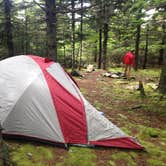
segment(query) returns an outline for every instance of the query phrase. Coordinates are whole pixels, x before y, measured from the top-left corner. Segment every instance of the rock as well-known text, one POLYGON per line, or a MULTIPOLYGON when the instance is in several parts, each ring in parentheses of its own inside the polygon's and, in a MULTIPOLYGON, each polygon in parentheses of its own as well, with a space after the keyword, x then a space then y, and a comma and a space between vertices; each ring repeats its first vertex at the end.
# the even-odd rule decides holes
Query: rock
POLYGON ((137 85, 129 85, 131 86, 126 86, 126 89, 133 90, 138 90, 139 86, 137 85))
POLYGON ((127 120, 128 119, 125 115, 121 114, 117 114, 121 117, 120 118, 127 120))
POLYGON ((94 71, 94 66, 90 64, 87 66, 87 72, 91 72, 94 71))
POLYGON ((111 75, 111 73, 108 72, 101 74, 106 77, 110 77, 111 75))
POLYGON ((32 157, 34 155, 32 153, 28 152, 27 155, 28 157, 32 157))
POLYGON ((112 78, 119 78, 121 77, 116 74, 112 74, 111 77, 112 78))
POLYGON ((155 90, 159 87, 154 83, 147 83, 146 85, 150 87, 155 90))
POLYGON ((158 133, 159 132, 151 131, 149 133, 150 137, 157 138, 159 136, 158 133))
POLYGON ((74 70, 71 72, 72 77, 73 76, 78 77, 83 77, 78 71, 74 70))

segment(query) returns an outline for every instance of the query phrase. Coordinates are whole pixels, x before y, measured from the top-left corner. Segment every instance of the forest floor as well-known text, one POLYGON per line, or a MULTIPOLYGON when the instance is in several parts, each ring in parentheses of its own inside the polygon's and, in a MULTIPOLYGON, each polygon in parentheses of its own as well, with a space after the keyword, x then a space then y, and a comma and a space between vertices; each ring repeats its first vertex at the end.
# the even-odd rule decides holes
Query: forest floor
MULTIPOLYGON (((125 132, 130 135, 137 138, 141 144, 145 147, 144 151, 125 150, 114 148, 87 148, 71 146, 68 151, 62 148, 54 147, 47 145, 32 143, 28 142, 21 143, 18 141, 5 141, 9 149, 9 159, 14 165, 23 166, 166 166, 166 97, 159 93, 155 89, 159 79, 160 70, 141 70, 137 72, 133 72, 135 79, 128 80, 126 79, 118 79, 106 77, 103 76, 104 70, 97 70, 90 73, 83 71, 81 73, 84 77, 75 79, 86 99, 100 111, 102 111, 107 118, 119 127, 125 132), (138 90, 138 81, 142 79, 146 96, 142 96, 138 90)), ((117 71, 121 71, 121 68, 109 69, 114 72, 117 71)))

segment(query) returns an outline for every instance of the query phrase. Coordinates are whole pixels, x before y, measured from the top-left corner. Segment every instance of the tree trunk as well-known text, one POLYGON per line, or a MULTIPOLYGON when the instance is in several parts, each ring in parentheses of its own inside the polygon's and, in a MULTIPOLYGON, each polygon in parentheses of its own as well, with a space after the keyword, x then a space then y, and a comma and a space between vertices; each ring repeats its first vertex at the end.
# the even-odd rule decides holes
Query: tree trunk
POLYGON ((56 5, 55 0, 47 0, 45 1, 46 11, 46 16, 47 32, 47 45, 48 49, 47 51, 48 57, 56 61, 57 61, 57 49, 56 32, 56 5))
POLYGON ((146 41, 145 52, 144 56, 143 69, 147 68, 146 67, 147 61, 148 47, 148 41, 149 29, 149 25, 147 23, 147 28, 146 37, 146 41))
POLYGON ((162 93, 166 94, 166 55, 165 53, 163 60, 163 64, 161 73, 160 78, 159 85, 159 89, 162 93))
POLYGON ((136 55, 135 60, 135 70, 139 69, 138 68, 139 60, 139 49, 140 37, 141 25, 138 25, 137 28, 136 42, 135 47, 135 57, 136 55))
POLYGON ((30 42, 28 32, 28 25, 29 17, 27 13, 27 8, 25 8, 25 54, 29 54, 30 49, 29 51, 30 47, 30 42))
POLYGON ((163 59, 164 49, 162 47, 159 51, 159 54, 158 65, 162 65, 163 63, 163 59))
POLYGON ((27 13, 27 9, 26 2, 23 0, 22 4, 23 2, 23 8, 25 13, 24 18, 25 16, 24 26, 22 38, 22 42, 20 43, 22 46, 22 48, 21 53, 25 54, 25 55, 29 53, 29 49, 30 45, 29 43, 28 28, 28 18, 29 18, 27 13))
POLYGON ((6 36, 6 40, 8 51, 8 56, 10 57, 14 56, 14 52, 13 41, 12 29, 11 18, 11 12, 12 4, 11 0, 4 0, 4 10, 5 14, 4 12, 5 16, 5 28, 6 36))
POLYGON ((94 48, 95 46, 94 55, 94 62, 97 63, 97 51, 98 53, 97 44, 97 40, 96 39, 95 44, 94 48))
MULTIPOLYGON (((164 48, 163 47, 160 51, 160 53, 161 55, 161 51, 162 49, 162 53, 163 57, 162 55, 163 59, 162 64, 162 69, 160 77, 159 85, 159 89, 162 93, 166 94, 166 53, 164 48)), ((165 42, 166 35, 165 32, 165 28, 163 24, 162 28, 163 26, 163 33, 162 42, 162 46, 164 46, 165 42)))
POLYGON ((108 33, 108 25, 106 22, 104 25, 104 34, 103 47, 103 69, 106 69, 107 55, 107 47, 108 33))
POLYGON ((71 0, 72 12, 72 31, 71 35, 72 45, 72 58, 71 56, 72 64, 72 71, 74 71, 75 67, 75 10, 74 12, 75 8, 75 4, 74 0, 71 0))
POLYGON ((98 68, 101 69, 102 59, 102 30, 100 27, 99 32, 99 55, 98 64, 98 68))
POLYGON ((165 38, 165 25, 163 22, 162 27, 163 32, 161 44, 162 47, 159 51, 159 57, 158 64, 161 65, 163 64, 163 61, 164 57, 163 59, 164 54, 164 50, 165 38))
POLYGON ((81 0, 81 12, 80 25, 80 53, 79 66, 79 71, 81 69, 82 57, 82 51, 83 37, 83 0, 81 0))
POLYGON ((64 44, 63 48, 64 54, 64 65, 66 68, 66 48, 64 44))

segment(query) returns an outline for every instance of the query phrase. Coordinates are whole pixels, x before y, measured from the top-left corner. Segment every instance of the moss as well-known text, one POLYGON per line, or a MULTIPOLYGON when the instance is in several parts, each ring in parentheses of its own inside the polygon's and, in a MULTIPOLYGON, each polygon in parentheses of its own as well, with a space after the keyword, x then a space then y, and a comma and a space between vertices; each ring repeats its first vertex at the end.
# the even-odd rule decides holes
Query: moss
POLYGON ((115 162, 111 161, 109 161, 108 164, 110 166, 116 166, 115 162))
POLYGON ((136 164, 134 160, 136 158, 137 154, 135 152, 135 155, 133 151, 133 153, 127 152, 129 153, 125 152, 121 152, 119 153, 113 154, 111 157, 114 161, 115 162, 119 160, 124 161, 127 165, 128 166, 136 166, 136 164))
POLYGON ((147 162, 150 166, 166 166, 166 163, 163 162, 159 160, 153 159, 148 159, 147 162))
POLYGON ((135 75, 137 75, 137 77, 142 78, 146 78, 146 80, 153 81, 158 81, 160 74, 160 69, 148 69, 144 70, 139 70, 138 72, 134 72, 135 75))
POLYGON ((149 159, 164 160, 166 155, 165 147, 161 146, 160 148, 160 146, 156 146, 156 145, 148 141, 141 141, 141 144, 144 146, 147 153, 146 157, 151 158, 149 159))
POLYGON ((100 110, 102 107, 102 103, 98 102, 99 101, 94 101, 94 105, 97 110, 100 110))
POLYGON ((166 145, 166 136, 165 138, 164 137, 160 138, 160 141, 165 143, 163 144, 166 145))
POLYGON ((108 69, 110 73, 111 72, 123 72, 123 68, 119 67, 113 67, 115 68, 112 67, 108 69))
POLYGON ((160 133, 160 130, 155 128, 151 128, 140 125, 136 126, 139 127, 140 132, 139 132, 137 136, 142 139, 149 139, 151 137, 159 137, 160 133))
POLYGON ((64 160, 63 162, 55 164, 57 165, 55 166, 67 166, 65 165, 70 166, 94 166, 96 165, 94 161, 95 161, 96 157, 92 152, 91 150, 87 148, 71 147, 67 156, 64 160))
POLYGON ((81 87, 80 90, 84 95, 87 95, 87 90, 81 87))
POLYGON ((147 128, 144 130, 144 134, 149 136, 152 137, 158 137, 159 135, 159 131, 157 129, 153 128, 147 128))
POLYGON ((30 166, 28 165, 37 166, 45 166, 45 165, 44 161, 52 159, 53 157, 52 151, 48 148, 39 146, 38 147, 28 144, 24 144, 26 145, 23 145, 19 148, 18 149, 11 153, 11 157, 13 162, 17 164, 15 165, 24 166, 30 166))
POLYGON ((128 127, 121 127, 122 131, 124 131, 126 134, 131 135, 132 133, 129 129, 128 127))

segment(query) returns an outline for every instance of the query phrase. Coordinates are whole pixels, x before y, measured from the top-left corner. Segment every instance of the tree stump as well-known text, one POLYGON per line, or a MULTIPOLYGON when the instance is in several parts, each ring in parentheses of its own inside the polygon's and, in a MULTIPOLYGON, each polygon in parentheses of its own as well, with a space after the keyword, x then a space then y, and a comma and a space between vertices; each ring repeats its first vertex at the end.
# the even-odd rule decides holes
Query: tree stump
POLYGON ((143 83, 140 79, 139 83, 139 87, 138 90, 140 91, 140 95, 143 97, 145 97, 146 96, 143 84, 143 83))

